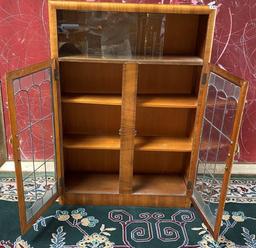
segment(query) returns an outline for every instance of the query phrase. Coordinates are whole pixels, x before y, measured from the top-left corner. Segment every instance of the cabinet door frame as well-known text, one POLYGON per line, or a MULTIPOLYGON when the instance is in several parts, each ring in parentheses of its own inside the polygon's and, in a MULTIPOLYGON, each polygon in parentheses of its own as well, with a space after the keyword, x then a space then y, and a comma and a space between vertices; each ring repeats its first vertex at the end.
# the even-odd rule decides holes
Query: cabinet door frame
MULTIPOLYGON (((237 145, 239 132, 245 103, 246 96, 248 88, 248 82, 235 76, 224 70, 215 65, 209 64, 206 70, 207 72, 206 77, 207 75, 206 82, 206 86, 208 89, 209 77, 211 72, 221 77, 225 80, 227 80, 240 88, 240 92, 237 104, 235 115, 234 122, 231 134, 231 142, 229 146, 229 151, 228 156, 226 160, 226 164, 225 171, 223 177, 218 206, 214 228, 212 228, 206 216, 198 205, 193 193, 191 198, 193 205, 198 211, 203 220, 211 234, 212 234, 213 238, 217 240, 220 231, 223 213, 224 211, 226 196, 228 189, 229 182, 231 174, 232 167, 237 145)), ((204 109, 201 121, 203 120, 204 112, 206 107, 207 93, 205 91, 204 102, 204 109)), ((194 183, 193 192, 195 191, 195 181, 194 183)), ((199 141, 198 148, 200 144, 199 141)), ((197 170, 194 171, 197 173, 197 170)), ((198 153, 199 155, 199 148, 198 153)))
POLYGON ((42 214, 52 205, 61 193, 60 182, 62 181, 61 176, 62 168, 61 170, 60 149, 60 137, 59 120, 58 113, 59 115, 58 96, 58 89, 57 80, 55 79, 56 71, 56 65, 55 60, 49 60, 44 62, 26 67, 15 71, 10 72, 6 75, 7 91, 9 111, 9 115, 11 124, 11 130, 13 150, 13 154, 15 166, 16 179, 18 199, 19 216, 20 222, 21 233, 25 234, 42 214), (29 75, 42 70, 50 67, 51 73, 52 96, 53 97, 52 102, 53 119, 54 119, 53 123, 55 138, 54 142, 55 148, 55 158, 56 164, 55 168, 56 186, 56 191, 46 203, 27 221, 26 214, 26 209, 24 193, 23 177, 22 172, 21 161, 21 157, 19 147, 19 141, 17 135, 18 131, 17 124, 15 104, 13 84, 13 80, 29 75))

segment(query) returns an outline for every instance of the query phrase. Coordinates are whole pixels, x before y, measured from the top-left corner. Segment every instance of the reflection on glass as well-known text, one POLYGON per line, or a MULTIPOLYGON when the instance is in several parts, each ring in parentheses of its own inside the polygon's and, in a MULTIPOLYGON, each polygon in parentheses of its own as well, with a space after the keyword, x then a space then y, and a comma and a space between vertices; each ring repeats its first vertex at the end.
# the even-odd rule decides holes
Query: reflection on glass
POLYGON ((21 161, 22 178, 23 182, 25 202, 26 212, 26 218, 28 222, 40 209, 57 191, 55 177, 55 149, 54 138, 53 111, 51 89, 51 69, 48 68, 27 76, 17 79, 13 81, 17 126, 17 137, 19 142, 19 146, 21 161))
POLYGON ((239 95, 240 88, 232 83, 211 72, 207 97, 206 107, 203 119, 203 125, 201 135, 196 186, 194 193, 197 204, 208 219, 211 226, 213 229, 215 224, 218 205, 220 198, 221 188, 227 160, 231 143, 231 133, 234 125, 234 121, 239 95))
POLYGON ((81 54, 90 56, 113 57, 129 57, 137 55, 161 56, 163 52, 165 25, 165 14, 147 13, 129 13, 92 11, 88 12, 84 11, 70 11, 58 10, 58 38, 59 52, 60 56, 77 55, 81 54))

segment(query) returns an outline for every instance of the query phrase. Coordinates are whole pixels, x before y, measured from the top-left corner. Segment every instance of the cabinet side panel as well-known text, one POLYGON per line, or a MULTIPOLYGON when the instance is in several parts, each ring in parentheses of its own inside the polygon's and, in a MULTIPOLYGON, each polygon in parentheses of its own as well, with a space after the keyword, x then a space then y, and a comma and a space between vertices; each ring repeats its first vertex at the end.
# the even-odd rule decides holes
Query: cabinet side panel
POLYGON ((48 6, 49 25, 50 42, 51 58, 54 59, 58 58, 58 45, 57 28, 57 22, 56 9, 54 5, 51 1, 49 1, 48 6))

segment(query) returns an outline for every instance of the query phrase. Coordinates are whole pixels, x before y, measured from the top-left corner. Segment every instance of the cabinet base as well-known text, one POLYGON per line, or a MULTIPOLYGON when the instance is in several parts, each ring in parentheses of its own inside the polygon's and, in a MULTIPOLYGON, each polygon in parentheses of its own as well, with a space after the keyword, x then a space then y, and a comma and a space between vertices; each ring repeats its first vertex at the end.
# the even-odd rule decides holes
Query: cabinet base
POLYGON ((189 208, 191 205, 191 201, 189 197, 184 195, 185 196, 170 196, 162 195, 162 196, 135 194, 83 194, 71 193, 65 192, 62 198, 62 204, 79 205, 90 205, 113 206, 133 206, 156 207, 170 207, 189 208))

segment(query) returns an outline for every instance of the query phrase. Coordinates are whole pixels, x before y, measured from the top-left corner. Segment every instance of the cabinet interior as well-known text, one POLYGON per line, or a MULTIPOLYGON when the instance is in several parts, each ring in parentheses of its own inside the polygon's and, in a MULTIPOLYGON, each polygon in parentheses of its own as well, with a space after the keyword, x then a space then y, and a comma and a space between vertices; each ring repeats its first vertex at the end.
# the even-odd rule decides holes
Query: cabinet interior
POLYGON ((193 13, 180 14, 176 13, 122 12, 57 10, 59 66, 61 95, 63 143, 63 160, 65 183, 65 189, 67 193, 120 194, 124 192, 123 183, 126 179, 122 171, 124 167, 122 157, 124 150, 130 159, 129 169, 132 174, 130 185, 132 195, 150 195, 187 196, 187 176, 190 169, 190 163, 196 111, 198 106, 199 84, 205 55, 206 37, 209 14, 193 13), (136 91, 132 93, 136 99, 136 104, 132 110, 127 111, 134 111, 134 123, 129 127, 132 132, 134 147, 126 148, 122 146, 125 134, 122 129, 127 117, 123 117, 123 109, 125 105, 124 83, 132 75, 128 82, 136 86, 136 91), (136 71, 132 72, 127 63, 135 64, 136 71))
MULTIPOLYGON (((64 149, 65 187, 68 193, 104 193, 119 194, 120 155, 121 138, 120 134, 122 99, 122 85, 124 76, 123 63, 112 63, 84 61, 60 61, 60 71, 62 114, 63 144, 64 149)), ((134 129, 136 133, 134 143, 133 177, 132 194, 167 195, 186 195, 186 173, 189 168, 190 156, 192 149, 192 138, 197 105, 198 85, 202 66, 192 65, 138 64, 135 120, 134 129)))

